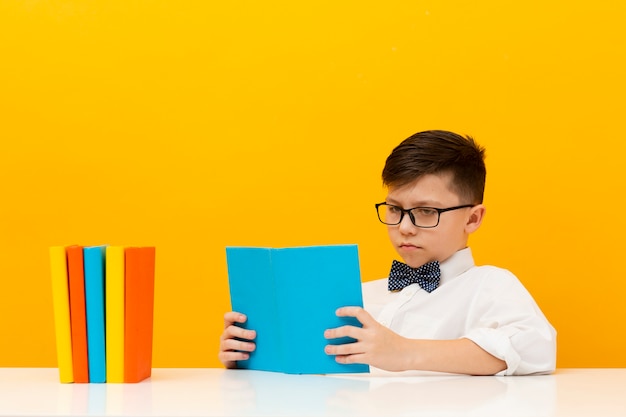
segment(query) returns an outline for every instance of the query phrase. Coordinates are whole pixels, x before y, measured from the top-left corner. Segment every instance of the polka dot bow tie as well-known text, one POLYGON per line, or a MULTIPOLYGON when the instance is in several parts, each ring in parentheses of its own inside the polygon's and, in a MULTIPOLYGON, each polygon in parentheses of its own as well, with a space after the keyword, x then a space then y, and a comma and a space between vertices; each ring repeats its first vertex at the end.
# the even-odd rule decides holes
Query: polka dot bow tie
POLYGON ((429 262, 417 268, 413 268, 401 262, 394 260, 392 266, 389 276, 388 283, 388 287, 389 291, 398 291, 413 283, 417 283, 426 291, 430 293, 438 287, 441 274, 438 261, 429 262))

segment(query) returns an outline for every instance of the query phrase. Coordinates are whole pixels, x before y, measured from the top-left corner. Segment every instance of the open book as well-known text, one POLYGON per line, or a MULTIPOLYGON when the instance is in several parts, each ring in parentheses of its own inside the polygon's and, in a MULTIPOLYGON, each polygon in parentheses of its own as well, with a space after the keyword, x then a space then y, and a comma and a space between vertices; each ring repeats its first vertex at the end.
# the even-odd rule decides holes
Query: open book
POLYGON ((281 248, 242 247, 226 247, 226 253, 232 310, 247 314, 248 320, 243 326, 257 331, 256 348, 248 360, 237 363, 240 368, 299 374, 315 374, 369 372, 369 366, 361 364, 341 365, 323 351, 328 343, 348 343, 354 340, 348 338, 329 340, 324 338, 324 330, 345 325, 361 326, 355 318, 336 317, 335 310, 341 306, 363 306, 361 287, 358 249, 356 245, 317 246, 281 248))

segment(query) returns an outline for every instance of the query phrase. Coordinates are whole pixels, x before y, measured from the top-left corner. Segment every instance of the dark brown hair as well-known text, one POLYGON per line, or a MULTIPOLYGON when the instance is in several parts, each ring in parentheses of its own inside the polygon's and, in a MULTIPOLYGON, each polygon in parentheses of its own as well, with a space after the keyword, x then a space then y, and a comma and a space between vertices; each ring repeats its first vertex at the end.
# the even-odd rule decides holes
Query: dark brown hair
POLYGON ((485 159, 485 150, 470 136, 462 136, 451 132, 439 130, 430 130, 417 133, 404 140, 391 152, 386 161, 382 174, 383 184, 388 187, 397 187, 405 185, 427 174, 439 174, 452 173, 451 188, 460 198, 462 204, 478 204, 483 202, 486 174, 485 159))

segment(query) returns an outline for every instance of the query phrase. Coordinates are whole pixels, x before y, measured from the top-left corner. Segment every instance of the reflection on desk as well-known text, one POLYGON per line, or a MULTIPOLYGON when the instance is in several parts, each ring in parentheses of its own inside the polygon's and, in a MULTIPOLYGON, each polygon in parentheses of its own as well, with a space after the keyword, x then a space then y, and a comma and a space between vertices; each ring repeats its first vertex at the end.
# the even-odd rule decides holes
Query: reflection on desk
POLYGON ((99 415, 122 416, 358 416, 557 416, 626 416, 626 397, 622 394, 626 383, 626 369, 559 369, 554 375, 499 377, 476 377, 431 373, 411 373, 375 375, 362 374, 325 376, 319 375, 291 375, 259 371, 211 369, 153 369, 152 378, 137 384, 59 384, 56 368, 0 368, 0 416, 80 416, 99 415))

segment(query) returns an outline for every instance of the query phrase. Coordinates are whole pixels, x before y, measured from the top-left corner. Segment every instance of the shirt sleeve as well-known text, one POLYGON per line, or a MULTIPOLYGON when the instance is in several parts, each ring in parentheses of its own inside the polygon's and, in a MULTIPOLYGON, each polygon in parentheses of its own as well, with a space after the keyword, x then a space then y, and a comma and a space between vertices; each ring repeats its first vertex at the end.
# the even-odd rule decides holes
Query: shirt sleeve
POLYGON ((486 274, 473 306, 468 315, 466 334, 462 336, 471 340, 492 355, 506 362, 508 368, 501 372, 502 375, 524 375, 554 372, 556 365, 556 332, 541 311, 532 297, 515 276, 508 271, 497 268, 486 274))

